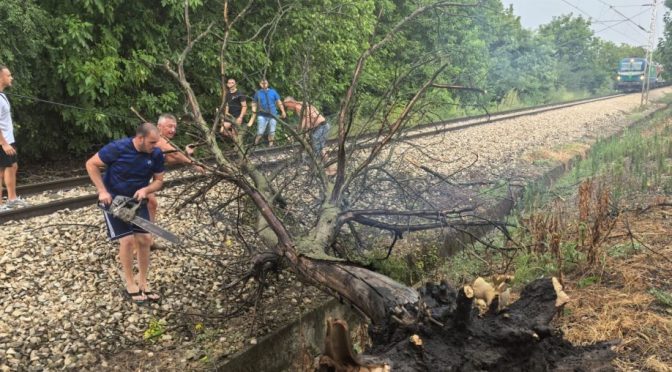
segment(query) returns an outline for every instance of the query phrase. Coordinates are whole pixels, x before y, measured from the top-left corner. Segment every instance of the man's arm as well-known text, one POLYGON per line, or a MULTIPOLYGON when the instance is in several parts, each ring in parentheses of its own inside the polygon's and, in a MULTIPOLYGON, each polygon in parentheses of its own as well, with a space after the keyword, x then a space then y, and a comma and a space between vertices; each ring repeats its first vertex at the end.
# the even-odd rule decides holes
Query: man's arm
POLYGON ((227 100, 225 105, 224 120, 229 120, 229 115, 230 115, 229 111, 229 107, 228 100, 227 100))
POLYGON ((281 118, 284 119, 287 117, 284 106, 282 103, 282 101, 278 98, 276 101, 276 106, 280 109, 281 113, 281 118))
MULTIPOLYGON (((4 136, 0 130, 0 145, 5 153, 6 154, 10 156, 15 155, 15 151, 13 147, 8 143, 4 137, 4 136)), ((9 111, 8 113, 7 111, 7 115, 10 115, 9 111)))
POLYGON ((307 105, 303 103, 301 103, 297 108, 297 114, 299 115, 300 125, 300 129, 303 133, 303 131, 307 131, 309 128, 309 114, 307 111, 307 105))
POLYGON ((7 142, 2 133, 1 131, 0 133, 0 144, 4 152, 9 156, 15 155, 16 153, 15 149, 7 142))
POLYGON ((240 99, 241 111, 240 116, 236 119, 236 123, 239 125, 241 125, 243 121, 243 119, 245 115, 247 110, 247 106, 246 99, 244 96, 241 96, 240 99))
POLYGON ((104 184, 100 168, 105 167, 105 163, 99 157, 98 153, 97 153, 87 160, 86 165, 86 169, 89 176, 97 190, 99 202, 101 202, 106 205, 111 204, 112 200, 111 194, 107 190, 104 184))
MULTIPOLYGON (((182 153, 178 151, 164 139, 158 145, 162 152, 164 152, 165 160, 165 165, 191 164, 193 163, 189 157, 182 153)), ((194 169, 200 173, 205 173, 204 169, 200 166, 194 165, 194 169)))
POLYGON ((138 190, 134 194, 134 199, 139 200, 146 199, 148 194, 158 191, 162 188, 163 183, 163 179, 164 173, 154 173, 152 182, 147 186, 138 190))
POLYGON ((248 127, 250 127, 253 125, 256 118, 257 112, 257 105, 256 101, 252 101, 251 104, 252 110, 252 114, 248 122, 248 127))

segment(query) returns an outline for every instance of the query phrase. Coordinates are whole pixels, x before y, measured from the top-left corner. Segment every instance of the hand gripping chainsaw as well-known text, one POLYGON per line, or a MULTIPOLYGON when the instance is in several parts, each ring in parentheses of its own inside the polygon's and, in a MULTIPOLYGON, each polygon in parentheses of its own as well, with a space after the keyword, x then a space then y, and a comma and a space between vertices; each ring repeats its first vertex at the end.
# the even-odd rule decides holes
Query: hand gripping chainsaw
POLYGON ((172 233, 164 229, 141 217, 137 216, 137 211, 142 203, 133 198, 119 195, 114 197, 114 198, 110 206, 106 209, 103 205, 99 204, 99 207, 109 213, 113 216, 120 219, 125 222, 130 223, 171 242, 177 244, 181 243, 178 237, 172 233))

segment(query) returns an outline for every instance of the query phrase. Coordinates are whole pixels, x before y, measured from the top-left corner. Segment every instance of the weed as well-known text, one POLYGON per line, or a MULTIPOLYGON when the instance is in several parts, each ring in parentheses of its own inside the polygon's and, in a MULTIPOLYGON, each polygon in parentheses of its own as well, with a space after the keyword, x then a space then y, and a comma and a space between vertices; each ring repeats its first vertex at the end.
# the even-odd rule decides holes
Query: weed
POLYGON ((477 260, 467 252, 463 250, 452 256, 448 262, 441 268, 439 275, 454 283, 462 283, 477 277, 485 268, 481 260, 477 260))
POLYGON ((625 258, 630 256, 640 251, 642 247, 640 243, 634 242, 636 243, 627 243, 617 244, 607 249, 607 253, 610 257, 619 258, 625 258))
POLYGON ((525 105, 521 101, 519 97, 517 89, 511 89, 505 94, 497 108, 502 111, 507 110, 523 107, 525 105))
POLYGON ((195 340, 201 342, 213 341, 219 337, 219 331, 215 328, 207 328, 200 322, 195 325, 194 329, 197 334, 195 340))
POLYGON ((579 280, 577 284, 578 288, 583 288, 596 284, 600 282, 600 277, 596 276, 588 276, 579 280))
POLYGON ((649 292, 650 293, 655 297, 659 304, 663 305, 663 306, 672 308, 672 294, 669 292, 665 291, 655 288, 651 288, 649 292))
POLYGON ((388 252, 381 250, 374 250, 365 258, 374 268, 374 270, 406 284, 411 285, 415 284, 423 279, 443 265, 445 259, 439 255, 439 246, 425 242, 419 250, 402 257, 395 255, 391 255, 386 258, 388 252))
POLYGON ((162 320, 152 319, 149 324, 149 327, 145 331, 143 337, 144 341, 154 342, 159 337, 165 333, 165 321, 162 320))
POLYGON ((562 242, 562 248, 563 268, 565 272, 570 272, 576 269, 583 262, 585 262, 586 258, 585 253, 579 251, 576 242, 570 241, 562 242))
POLYGON ((548 277, 556 275, 558 268, 555 261, 551 255, 547 254, 522 254, 517 256, 514 262, 515 268, 515 272, 514 285, 522 286, 540 277, 548 277))

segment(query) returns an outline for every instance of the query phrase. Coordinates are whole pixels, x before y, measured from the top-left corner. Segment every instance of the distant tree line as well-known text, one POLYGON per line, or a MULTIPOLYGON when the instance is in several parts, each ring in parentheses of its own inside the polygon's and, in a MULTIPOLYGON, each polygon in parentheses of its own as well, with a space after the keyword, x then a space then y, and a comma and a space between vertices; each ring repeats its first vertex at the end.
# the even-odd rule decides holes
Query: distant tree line
MULTIPOLYGON (((188 34, 185 27, 184 0, 2 0, 0 6, 0 62, 12 68, 16 85, 9 90, 23 158, 38 159, 57 156, 84 156, 109 140, 127 135, 138 120, 130 110, 131 106, 151 120, 163 112, 184 113, 184 98, 174 81, 167 76, 163 66, 166 60, 174 60, 188 38, 193 38, 208 26, 215 30, 193 50, 188 61, 190 80, 208 116, 215 115, 214 109, 219 106, 221 79, 236 78, 242 91, 249 93, 254 91, 260 78, 265 76, 282 95, 291 95, 308 99, 328 113, 336 111, 348 83, 348 76, 375 25, 388 24, 374 21, 400 13, 385 10, 414 6, 403 0, 280 0, 252 0, 252 9, 236 29, 227 30, 220 0, 188 0, 193 34, 188 34), (230 44, 224 77, 219 60, 221 38, 228 38, 230 44)), ((438 53, 452 62, 439 78, 443 83, 472 89, 440 90, 430 96, 432 104, 418 121, 449 117, 465 112, 465 108, 476 110, 494 107, 513 94, 520 102, 537 103, 553 99, 558 91, 596 93, 611 90, 618 60, 623 57, 644 55, 644 49, 603 41, 590 30, 590 21, 570 14, 555 18, 535 31, 524 29, 511 8, 504 8, 500 0, 484 0, 480 6, 466 10, 440 24, 417 24, 418 29, 436 29, 433 33, 405 30, 396 34, 394 42, 368 61, 360 87, 366 94, 360 99, 379 98, 385 91, 379 83, 399 75, 423 81, 430 72, 421 66, 413 71, 402 71, 397 61, 408 55, 434 57, 438 53)), ((248 1, 237 1, 230 4, 233 18, 248 1)), ((660 46, 663 63, 670 60, 667 42, 663 41, 660 46)), ((377 110, 373 103, 366 110, 377 110)), ((671 30, 667 21, 666 37, 671 30)))
POLYGON ((672 15, 670 11, 672 8, 672 0, 665 0, 664 4, 667 9, 664 15, 664 30, 657 32, 658 35, 662 35, 658 42, 658 44, 654 54, 654 60, 663 64, 665 70, 664 75, 668 81, 672 78, 672 15))

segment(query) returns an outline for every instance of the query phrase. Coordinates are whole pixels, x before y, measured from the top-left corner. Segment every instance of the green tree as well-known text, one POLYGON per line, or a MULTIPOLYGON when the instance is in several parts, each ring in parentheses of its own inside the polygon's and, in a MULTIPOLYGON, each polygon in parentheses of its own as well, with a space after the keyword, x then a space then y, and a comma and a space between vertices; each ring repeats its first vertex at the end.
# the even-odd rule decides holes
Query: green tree
POLYGON ((508 9, 501 9, 491 16, 487 24, 489 27, 485 29, 489 44, 488 91, 491 98, 498 102, 510 91, 514 90, 522 99, 530 99, 534 97, 543 97, 558 83, 557 60, 553 55, 552 44, 545 39, 537 36, 531 31, 523 28, 518 17, 513 14, 513 8, 509 7, 508 9))
POLYGON ((540 26, 539 31, 540 36, 550 41, 554 51, 554 56, 557 60, 557 69, 559 76, 558 84, 570 90, 589 90, 594 92, 600 88, 602 83, 599 77, 594 73, 595 67, 596 51, 598 42, 590 28, 591 24, 589 20, 569 14, 554 18, 550 23, 540 26))
POLYGON ((668 9, 664 15, 664 24, 663 37, 659 40, 655 54, 656 59, 661 63, 662 63, 665 69, 664 75, 669 79, 672 74, 672 50, 672 14, 669 9, 672 8, 672 0, 666 0, 665 5, 668 9))

